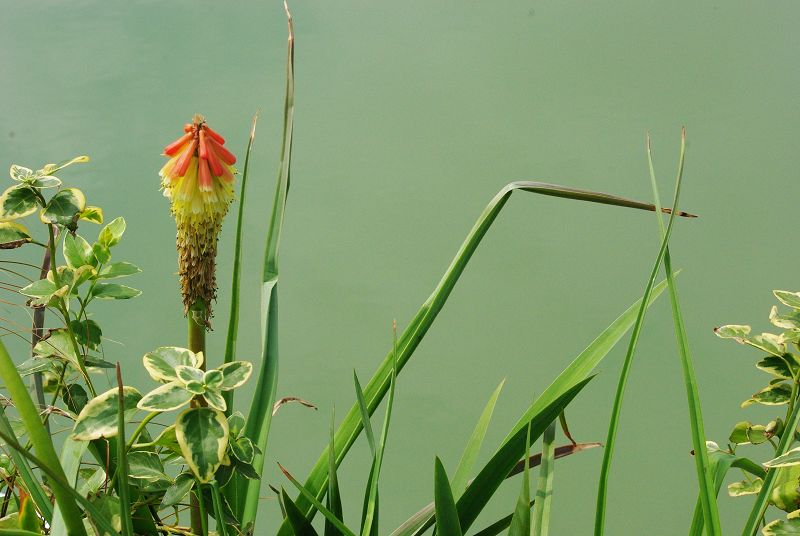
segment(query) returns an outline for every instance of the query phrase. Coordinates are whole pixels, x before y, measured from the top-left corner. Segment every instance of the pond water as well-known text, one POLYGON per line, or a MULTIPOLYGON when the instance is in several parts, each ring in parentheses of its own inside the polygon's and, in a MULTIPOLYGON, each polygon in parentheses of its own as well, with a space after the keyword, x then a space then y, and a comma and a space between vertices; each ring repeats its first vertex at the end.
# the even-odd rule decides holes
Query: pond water
MULTIPOLYGON (((285 407, 275 419, 265 480, 286 486, 273 461, 303 476, 325 445, 333 406, 341 417, 353 401, 352 370, 365 382, 390 346, 392 318, 403 327, 428 295, 486 202, 510 179, 542 180, 650 199, 644 147, 645 132, 652 133, 663 199, 671 196, 681 124, 687 127, 689 144, 682 206, 702 217, 677 224, 672 247, 697 369, 709 438, 723 443, 735 421, 768 419, 772 413, 737 406, 763 383, 752 352, 715 339, 710 328, 723 323, 755 323, 764 329, 773 287, 797 290, 799 254, 793 239, 798 183, 797 126, 800 122, 797 3, 707 2, 374 2, 343 0, 335 2, 295 2, 297 102, 293 180, 281 250, 281 396, 301 396, 320 408, 285 407)), ((143 353, 159 345, 182 345, 185 333, 175 273, 174 224, 158 188, 161 149, 193 114, 200 111, 242 156, 252 114, 261 110, 248 199, 240 359, 258 358, 258 285, 264 233, 277 169, 287 28, 280 2, 6 2, 0 34, 0 163, 35 166, 87 153, 93 162, 61 172, 61 177, 85 190, 91 203, 104 207, 107 220, 122 214, 129 226, 118 257, 139 264, 145 272, 130 281, 144 293, 131 302, 100 304, 108 360, 123 362, 126 380, 144 389, 152 386, 139 363, 143 353)), ((659 244, 653 214, 518 193, 491 229, 437 322, 401 376, 381 487, 381 534, 387 532, 433 497, 433 456, 440 455, 451 474, 487 396, 504 377, 507 381, 481 458, 485 461, 533 397, 641 292, 659 244)), ((686 404, 666 299, 653 308, 631 377, 611 482, 607 533, 669 535, 686 530, 696 496, 686 404)), ((556 463, 553 534, 587 534, 592 526, 600 448, 556 463)), ((617 348, 600 367, 601 373, 567 413, 578 440, 602 441, 624 348, 617 348)), ((209 354, 219 360, 226 325, 233 224, 230 218, 221 235, 220 294, 209 354)), ((369 463, 363 438, 341 470, 348 522, 357 519, 369 463)), ((512 511, 519 480, 503 489, 477 527, 512 511)), ((270 534, 280 513, 266 486, 258 534, 270 534)), ((724 497, 721 508, 725 527, 738 527, 748 506, 724 497)), ((25 315, 0 305, 0 315, 25 323, 25 315)), ((21 358, 25 345, 11 344, 21 358)))

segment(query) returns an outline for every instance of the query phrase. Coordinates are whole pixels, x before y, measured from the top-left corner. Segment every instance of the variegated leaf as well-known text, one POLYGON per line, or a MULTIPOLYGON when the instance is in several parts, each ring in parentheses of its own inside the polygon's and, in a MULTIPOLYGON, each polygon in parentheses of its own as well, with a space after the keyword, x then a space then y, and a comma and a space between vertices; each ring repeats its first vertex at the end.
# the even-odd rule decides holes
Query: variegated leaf
POLYGON ((228 444, 228 424, 224 415, 221 411, 205 407, 187 409, 179 416, 176 425, 176 436, 184 457, 189 467, 200 482, 207 483, 214 479, 215 472, 224 461, 228 444))
POLYGON ((169 382, 177 380, 176 369, 179 366, 185 366, 200 367, 202 360, 202 353, 195 354, 189 350, 184 348, 164 346, 148 353, 143 358, 143 363, 145 368, 154 380, 164 382, 169 382))
POLYGON ((245 383, 252 373, 253 366, 250 362, 242 361, 233 361, 223 365, 218 369, 223 375, 223 380, 219 387, 221 390, 225 391, 233 389, 240 386, 245 383))
MULTIPOLYGON (((119 401, 118 387, 114 387, 108 391, 92 399, 83 409, 76 420, 72 435, 73 439, 89 441, 103 437, 107 438, 116 436, 118 432, 117 416, 119 401)), ((127 386, 123 388, 124 397, 123 403, 126 421, 137 411, 137 404, 142 397, 141 393, 135 388, 127 386)))
POLYGON ((217 409, 221 411, 225 411, 227 407, 225 400, 222 395, 220 391, 208 388, 206 388, 202 396, 211 407, 217 409))
POLYGON ((157 388, 146 394, 138 403, 138 408, 147 411, 163 412, 177 409, 185 405, 192 399, 194 395, 185 389, 183 385, 180 381, 173 381, 157 388))

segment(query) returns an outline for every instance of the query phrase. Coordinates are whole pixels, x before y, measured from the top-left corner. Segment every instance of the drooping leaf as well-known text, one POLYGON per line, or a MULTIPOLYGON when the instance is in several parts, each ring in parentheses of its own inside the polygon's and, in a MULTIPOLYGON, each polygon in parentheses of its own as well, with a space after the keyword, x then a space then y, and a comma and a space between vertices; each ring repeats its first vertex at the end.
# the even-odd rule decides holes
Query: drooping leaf
POLYGON ((75 320, 71 321, 70 326, 72 329, 79 344, 95 350, 98 349, 102 341, 102 331, 99 325, 92 319, 87 319, 79 321, 75 320))
POLYGON ((173 483, 166 491, 162 499, 161 507, 166 508, 175 505, 181 502, 192 489, 196 481, 194 477, 191 473, 182 473, 177 475, 173 483))
POLYGON ((783 467, 798 465, 800 464, 800 446, 789 451, 784 454, 766 462, 763 465, 768 468, 783 467))
POLYGON ((728 493, 730 497, 735 497, 758 494, 763 484, 763 479, 757 478, 751 481, 743 481, 732 483, 728 485, 728 493))
POLYGON ((65 188, 56 193, 50 200, 47 205, 42 211, 41 216, 41 220, 45 223, 55 224, 67 226, 72 224, 77 218, 79 214, 86 206, 86 200, 84 194, 79 190, 75 188, 65 188))
POLYGON ((773 293, 777 299, 786 305, 795 309, 800 309, 800 292, 793 292, 782 290, 774 290, 773 293))
POLYGON ((63 401, 71 411, 76 414, 79 414, 87 404, 89 400, 86 390, 79 384, 68 384, 62 394, 63 401))
POLYGON ((104 220, 102 208, 94 206, 87 206, 81 211, 79 215, 79 219, 93 223, 102 224, 104 220))
POLYGON ((763 371, 783 379, 793 379, 793 368, 797 369, 793 362, 786 357, 779 357, 772 355, 768 355, 759 361, 756 365, 756 367, 763 371), (790 363, 792 364, 790 368, 790 363))
POLYGON ((738 340, 742 342, 748 337, 752 327, 748 325, 724 325, 714 329, 714 333, 719 337, 725 339, 730 338, 738 340))
POLYGON ((128 469, 130 477, 139 479, 152 481, 161 480, 168 480, 168 478, 164 473, 164 468, 158 455, 154 452, 140 451, 134 451, 127 454, 128 469))
POLYGON ((228 423, 221 411, 210 408, 200 407, 186 410, 178 417, 175 430, 178 443, 189 467, 200 482, 207 483, 212 480, 217 469, 223 463, 228 445, 228 423))
POLYGON ((177 409, 188 403, 194 396, 191 392, 187 391, 179 381, 173 381, 157 388, 146 394, 138 403, 138 408, 147 411, 163 412, 177 409))
POLYGON ((787 383, 780 383, 770 385, 754 394, 751 398, 742 403, 741 407, 746 407, 756 403, 770 406, 787 404, 791 396, 791 386, 787 383))
POLYGON ((222 395, 221 391, 209 388, 206 388, 202 394, 203 397, 210 407, 214 408, 223 412, 226 410, 226 404, 225 400, 222 395))
MULTIPOLYGON (((116 436, 118 431, 117 418, 117 406, 119 402, 118 389, 115 387, 92 399, 83 409, 76 420, 72 435, 73 439, 85 441, 90 441, 103 437, 108 438, 116 436)), ((125 419, 129 420, 137 409, 137 403, 141 400, 142 396, 138 390, 127 385, 124 389, 124 397, 125 419)))

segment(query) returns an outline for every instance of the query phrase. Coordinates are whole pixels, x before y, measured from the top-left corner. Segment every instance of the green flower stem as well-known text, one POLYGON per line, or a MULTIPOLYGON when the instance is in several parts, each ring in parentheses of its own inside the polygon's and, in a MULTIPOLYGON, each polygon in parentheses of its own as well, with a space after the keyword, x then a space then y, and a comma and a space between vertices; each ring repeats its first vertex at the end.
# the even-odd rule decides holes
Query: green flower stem
MULTIPOLYGON (((206 327, 204 324, 206 304, 202 300, 198 300, 189 310, 187 315, 188 323, 188 347, 193 353, 203 352, 204 356, 203 364, 200 368, 206 371, 208 358, 205 354, 205 343, 206 327)), ((202 498, 199 483, 198 486, 198 493, 190 496, 190 509, 191 525, 192 531, 196 534, 207 535, 207 514, 202 498)), ((192 403, 193 406, 199 404, 197 398, 192 403)))
POLYGON ((50 484, 65 521, 70 536, 86 536, 86 531, 82 521, 82 512, 67 488, 64 484, 67 480, 49 434, 42 423, 39 414, 27 389, 3 343, 0 340, 0 375, 8 390, 32 443, 37 456, 48 470, 57 477, 50 484))
POLYGON ((223 512, 221 495, 219 486, 216 480, 212 480, 210 484, 216 521, 217 532, 219 536, 227 536, 227 529, 223 512))

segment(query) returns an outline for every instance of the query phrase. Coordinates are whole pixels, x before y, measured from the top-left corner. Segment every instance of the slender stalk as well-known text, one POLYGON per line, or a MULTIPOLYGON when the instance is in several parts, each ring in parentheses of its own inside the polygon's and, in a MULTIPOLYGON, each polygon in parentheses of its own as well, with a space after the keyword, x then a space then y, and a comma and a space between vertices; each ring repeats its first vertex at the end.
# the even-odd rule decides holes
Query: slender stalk
POLYGON ((152 412, 147 415, 139 424, 130 438, 127 444, 125 451, 130 451, 134 444, 136 440, 141 434, 144 430, 147 424, 160 413, 158 412, 152 412))
MULTIPOLYGON (((51 473, 58 477, 49 483, 64 516, 68 532, 72 536, 86 536, 86 531, 82 521, 82 513, 71 494, 69 489, 64 484, 67 480, 49 434, 42 423, 39 414, 27 389, 4 345, 0 339, 0 375, 14 402, 38 457, 51 473)), ((9 443, 12 448, 15 446, 9 443)))
POLYGON ((195 488, 195 493, 191 495, 197 498, 197 508, 199 512, 199 517, 200 525, 199 529, 192 528, 192 531, 196 534, 200 534, 203 536, 208 536, 208 520, 206 507, 203 495, 203 486, 198 479, 195 488))
MULTIPOLYGON (((196 353, 203 351, 204 357, 201 369, 206 371, 208 359, 206 355, 205 348, 206 327, 204 323, 206 304, 200 299, 190 308, 187 315, 188 325, 188 342, 189 350, 196 353)), ((190 494, 190 511, 191 527, 193 531, 198 534, 207 534, 207 514, 202 499, 201 492, 198 488, 198 494, 190 494)), ((199 401, 193 400, 192 405, 198 405, 199 401)))
MULTIPOLYGON (((32 325, 31 348, 31 356, 33 356, 33 350, 38 343, 43 339, 43 328, 45 319, 46 307, 42 306, 34 309, 32 325)), ((45 403, 44 392, 41 372, 36 372, 32 375, 31 382, 31 387, 39 406, 44 407, 45 403)), ((45 249, 39 278, 44 279, 49 271, 51 262, 51 251, 49 245, 45 249)), ((44 424, 48 432, 50 432, 49 422, 46 418, 44 424)))

